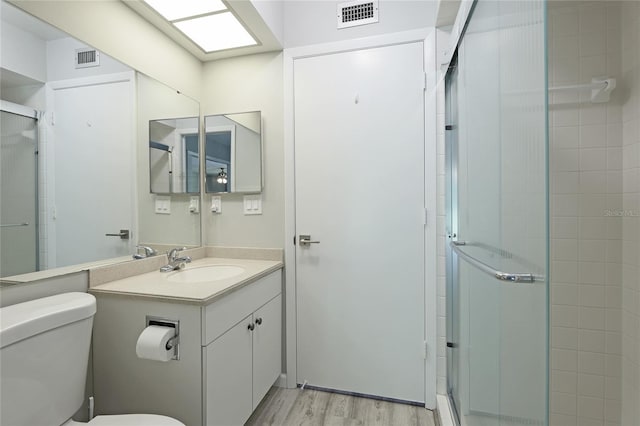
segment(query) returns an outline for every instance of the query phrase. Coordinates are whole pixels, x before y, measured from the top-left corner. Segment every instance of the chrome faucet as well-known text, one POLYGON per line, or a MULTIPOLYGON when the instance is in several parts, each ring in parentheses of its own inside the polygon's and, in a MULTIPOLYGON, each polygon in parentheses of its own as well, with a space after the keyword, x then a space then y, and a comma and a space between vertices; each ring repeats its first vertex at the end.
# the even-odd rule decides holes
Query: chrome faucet
POLYGON ((137 245, 136 248, 137 249, 137 253, 133 255, 134 260, 135 259, 141 259, 154 256, 157 255, 157 251, 154 249, 148 246, 141 245, 137 245), (140 253, 141 249, 145 253, 140 253))
POLYGON ((174 248, 167 252, 168 264, 160 268, 160 272, 168 272, 180 269, 184 267, 186 263, 190 263, 192 260, 190 256, 178 257, 178 253, 183 250, 186 250, 186 246, 181 248, 174 248))

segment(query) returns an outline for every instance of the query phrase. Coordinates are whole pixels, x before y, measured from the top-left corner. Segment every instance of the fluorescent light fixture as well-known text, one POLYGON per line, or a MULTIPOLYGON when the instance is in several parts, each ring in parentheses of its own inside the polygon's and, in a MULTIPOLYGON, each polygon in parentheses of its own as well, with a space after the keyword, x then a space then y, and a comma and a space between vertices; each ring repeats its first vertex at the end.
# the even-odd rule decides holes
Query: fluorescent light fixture
POLYGON ((219 0, 144 0, 148 5, 154 9, 169 21, 172 21, 188 17, 206 14, 228 9, 223 2, 219 0))
MULTIPOLYGON (((207 53, 220 50, 248 46, 258 44, 231 12, 225 12, 192 19, 172 23, 207 53)), ((175 2, 181 5, 182 2, 175 2)))

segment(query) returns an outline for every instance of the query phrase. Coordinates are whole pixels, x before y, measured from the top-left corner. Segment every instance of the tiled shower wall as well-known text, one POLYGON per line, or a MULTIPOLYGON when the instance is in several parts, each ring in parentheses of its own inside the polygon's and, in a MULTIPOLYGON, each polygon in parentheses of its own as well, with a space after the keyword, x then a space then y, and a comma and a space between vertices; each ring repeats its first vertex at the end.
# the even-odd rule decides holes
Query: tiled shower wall
POLYGON ((622 109, 623 191, 622 228, 622 354, 622 425, 637 425, 640 421, 640 236, 640 3, 636 1, 625 1, 622 6, 622 74, 621 89, 625 95, 622 109))
POLYGON ((622 30, 623 2, 551 2, 549 6, 549 83, 551 87, 590 83, 593 77, 609 76, 617 79, 618 86, 607 103, 591 103, 589 91, 551 91, 549 108, 550 128, 551 301, 550 420, 551 426, 630 425, 634 423, 621 423, 622 383, 623 218, 618 214, 623 208, 623 167, 629 163, 623 157, 623 106, 626 101, 622 69, 622 30))

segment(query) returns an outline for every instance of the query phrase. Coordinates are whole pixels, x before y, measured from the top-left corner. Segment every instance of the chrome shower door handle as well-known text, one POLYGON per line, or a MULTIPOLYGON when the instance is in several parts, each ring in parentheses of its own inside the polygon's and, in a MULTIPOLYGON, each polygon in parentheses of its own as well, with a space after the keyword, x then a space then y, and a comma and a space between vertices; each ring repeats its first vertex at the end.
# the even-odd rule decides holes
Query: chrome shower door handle
POLYGON ((300 246, 309 246, 312 244, 318 244, 321 242, 319 241, 312 241, 310 235, 301 235, 300 234, 299 239, 300 246))

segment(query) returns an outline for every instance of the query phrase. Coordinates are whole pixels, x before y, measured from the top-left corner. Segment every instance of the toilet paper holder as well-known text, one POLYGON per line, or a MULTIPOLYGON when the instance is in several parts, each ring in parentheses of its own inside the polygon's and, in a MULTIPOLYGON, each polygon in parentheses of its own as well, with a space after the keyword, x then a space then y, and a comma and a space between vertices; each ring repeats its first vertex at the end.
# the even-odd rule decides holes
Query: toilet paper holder
POLYGON ((174 355, 171 359, 174 360, 179 360, 180 358, 179 346, 180 328, 180 321, 161 317, 147 315, 145 319, 145 328, 152 325, 175 328, 175 336, 168 341, 166 345, 166 349, 170 349, 175 348, 174 355))

